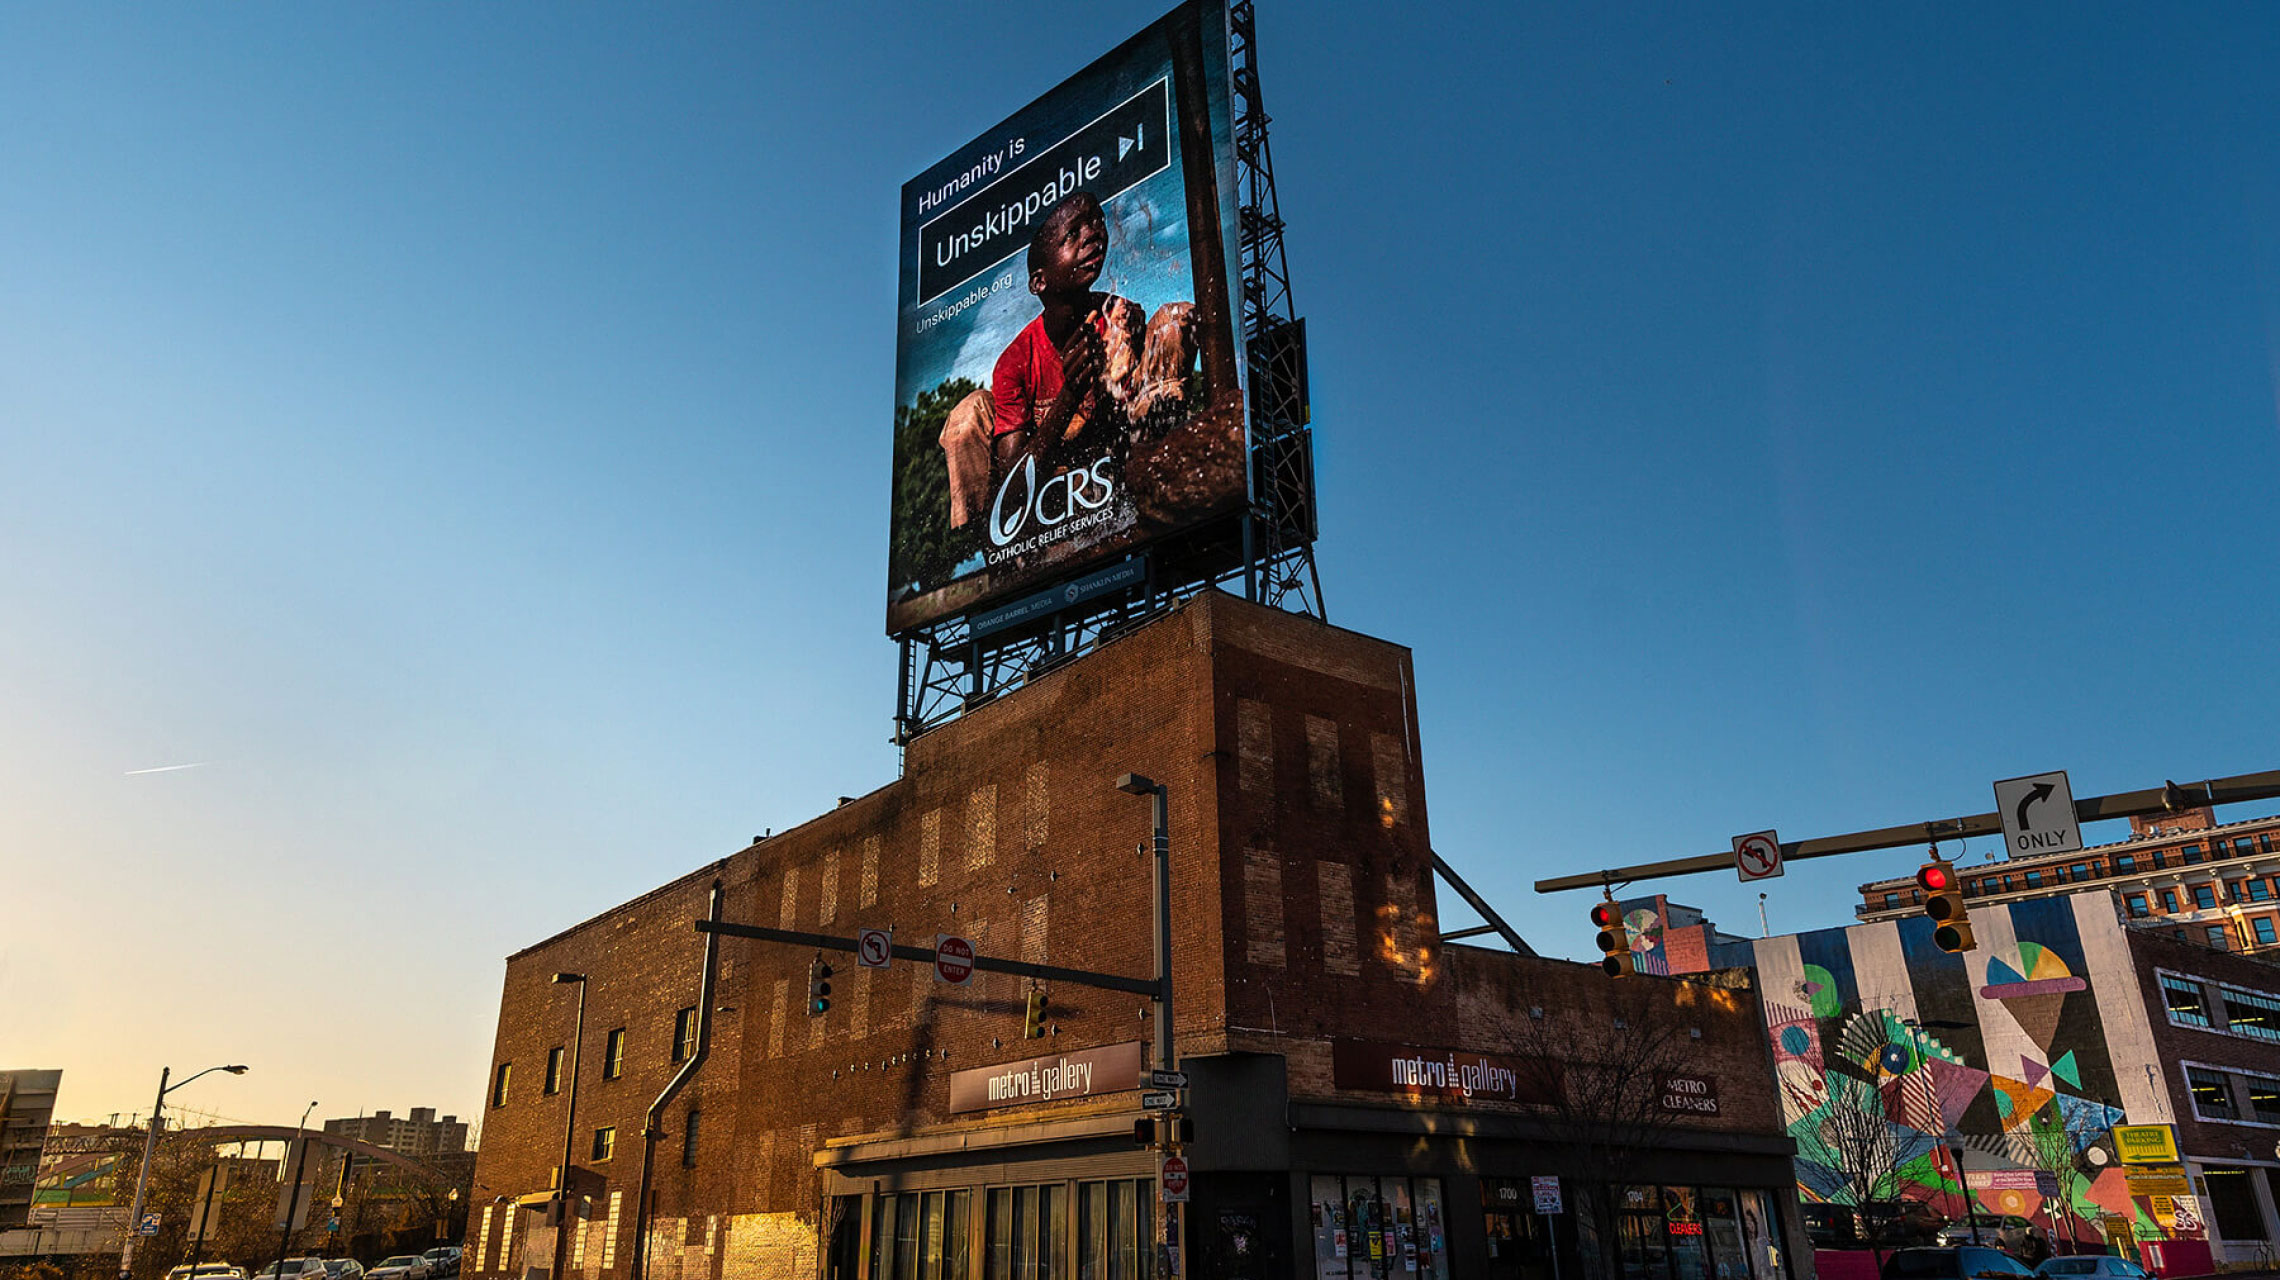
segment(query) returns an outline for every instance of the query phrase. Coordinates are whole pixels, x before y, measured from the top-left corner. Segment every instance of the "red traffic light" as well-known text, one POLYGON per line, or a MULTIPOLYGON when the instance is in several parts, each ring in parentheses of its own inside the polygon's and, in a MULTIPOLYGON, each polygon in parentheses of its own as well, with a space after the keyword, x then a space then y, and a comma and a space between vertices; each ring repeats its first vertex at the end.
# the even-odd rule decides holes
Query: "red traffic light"
POLYGON ((1917 879, 1919 886, 1927 892, 1946 892, 1954 887, 1953 875, 1948 866, 1940 861, 1924 865, 1918 872, 1917 879))
POLYGON ((1622 915, 1618 905, 1610 901, 1603 901, 1593 906, 1590 915, 1591 923, 1602 930, 1615 929, 1621 923, 1622 915))

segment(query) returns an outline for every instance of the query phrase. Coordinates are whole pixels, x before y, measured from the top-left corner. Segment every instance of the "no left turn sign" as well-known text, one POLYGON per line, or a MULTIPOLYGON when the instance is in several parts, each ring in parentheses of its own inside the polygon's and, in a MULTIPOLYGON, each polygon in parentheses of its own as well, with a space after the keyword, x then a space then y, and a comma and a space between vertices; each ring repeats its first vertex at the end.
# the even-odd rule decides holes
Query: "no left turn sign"
POLYGON ((1784 876, 1784 866, 1777 831, 1766 831, 1734 837, 1732 842, 1738 878, 1744 882, 1784 876))
POLYGON ((891 956, 891 932, 881 929, 861 929, 858 934, 857 961, 861 967, 883 969, 889 968, 891 956))

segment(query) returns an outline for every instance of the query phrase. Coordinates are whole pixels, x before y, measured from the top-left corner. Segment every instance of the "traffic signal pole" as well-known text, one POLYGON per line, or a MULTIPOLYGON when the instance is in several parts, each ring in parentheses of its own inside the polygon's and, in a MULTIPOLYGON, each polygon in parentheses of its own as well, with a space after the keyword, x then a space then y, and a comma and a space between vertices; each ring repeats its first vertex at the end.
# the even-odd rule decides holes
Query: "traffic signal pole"
MULTIPOLYGON (((2166 782, 2162 787, 2077 800, 2075 807, 2078 823, 2179 812, 2191 808, 2280 798, 2280 770, 2270 770, 2186 784, 2166 782)), ((1781 844, 1784 862, 1922 844, 1932 841, 1999 833, 2004 829, 1999 813, 1976 814, 1781 844)), ((1539 880, 1533 885, 1537 893, 1607 887, 1634 881, 1732 870, 1736 862, 1731 852, 1690 857, 1539 880)))

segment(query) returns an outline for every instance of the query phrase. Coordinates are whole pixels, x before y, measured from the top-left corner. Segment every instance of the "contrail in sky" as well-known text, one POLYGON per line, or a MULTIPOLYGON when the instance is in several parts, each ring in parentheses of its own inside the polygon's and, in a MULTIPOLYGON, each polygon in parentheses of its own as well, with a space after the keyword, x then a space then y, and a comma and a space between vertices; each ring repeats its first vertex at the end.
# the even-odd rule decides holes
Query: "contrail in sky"
POLYGON ((198 768, 202 767, 211 762, 196 762, 164 766, 126 771, 124 776, 134 776, 144 774, 150 774, 198 768))

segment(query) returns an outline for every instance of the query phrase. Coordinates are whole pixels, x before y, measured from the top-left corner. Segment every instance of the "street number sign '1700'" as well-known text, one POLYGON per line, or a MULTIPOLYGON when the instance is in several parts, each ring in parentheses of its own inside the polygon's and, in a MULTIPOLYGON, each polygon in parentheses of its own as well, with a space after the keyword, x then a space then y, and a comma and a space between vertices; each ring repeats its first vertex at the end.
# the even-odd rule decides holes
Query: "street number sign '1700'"
POLYGON ((1734 837, 1732 843, 1738 877, 1743 882, 1779 877, 1785 874, 1780 844, 1777 832, 1768 830, 1761 832, 1734 837))

